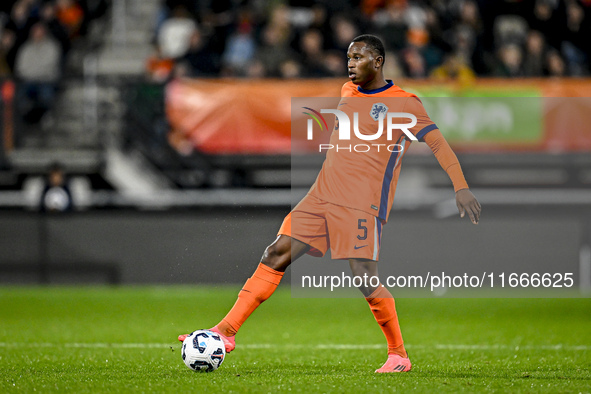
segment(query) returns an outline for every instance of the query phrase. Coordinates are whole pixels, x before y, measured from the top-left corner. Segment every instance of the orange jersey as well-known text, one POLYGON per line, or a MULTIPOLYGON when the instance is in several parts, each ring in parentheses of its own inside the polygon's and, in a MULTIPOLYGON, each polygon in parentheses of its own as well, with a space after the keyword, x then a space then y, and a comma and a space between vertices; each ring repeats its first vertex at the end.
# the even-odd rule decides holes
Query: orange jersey
MULTIPOLYGON (((378 135, 380 115, 396 112, 414 114, 418 123, 408 129, 420 142, 429 131, 438 129, 428 116, 419 98, 388 81, 387 85, 382 88, 370 91, 365 90, 350 82, 344 84, 338 109, 348 115, 350 122, 350 140, 340 140, 339 124, 336 120, 329 144, 334 148, 328 149, 322 168, 309 194, 327 202, 363 211, 377 217, 383 221, 387 221, 393 201, 400 172, 401 159, 409 148, 411 141, 400 129, 392 129, 389 137, 387 131, 387 119, 382 120, 382 135, 374 140, 368 140, 366 136, 378 135), (354 133, 355 123, 355 113, 357 113, 358 132, 366 138, 361 138, 354 133)), ((407 118, 392 119, 393 123, 408 124, 411 120, 407 118)))

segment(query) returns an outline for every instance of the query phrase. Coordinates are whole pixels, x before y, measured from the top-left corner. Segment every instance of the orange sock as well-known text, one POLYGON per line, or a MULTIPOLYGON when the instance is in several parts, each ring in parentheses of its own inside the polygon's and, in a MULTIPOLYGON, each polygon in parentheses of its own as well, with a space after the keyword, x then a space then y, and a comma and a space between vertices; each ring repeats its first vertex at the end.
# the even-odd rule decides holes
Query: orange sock
POLYGON ((395 306, 395 302, 390 292, 380 284, 380 286, 370 296, 366 298, 368 302, 376 320, 380 326, 387 340, 388 346, 388 354, 397 354, 404 358, 408 357, 404 346, 395 306))
POLYGON ((236 302, 231 310, 217 326, 221 333, 226 336, 231 336, 235 335, 241 326, 258 306, 272 295, 283 277, 284 272, 277 271, 261 263, 260 263, 253 275, 246 282, 239 294, 236 302))

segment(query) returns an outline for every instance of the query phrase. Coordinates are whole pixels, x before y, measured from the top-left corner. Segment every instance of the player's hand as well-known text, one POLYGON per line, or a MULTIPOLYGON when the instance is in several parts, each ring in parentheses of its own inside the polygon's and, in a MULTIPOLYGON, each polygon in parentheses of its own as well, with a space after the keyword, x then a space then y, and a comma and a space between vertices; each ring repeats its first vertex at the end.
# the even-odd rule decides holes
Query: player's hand
POLYGON ((479 219, 481 211, 481 206, 475 197, 469 189, 463 189, 456 192, 456 203, 461 217, 463 218, 467 212, 470 219, 473 224, 478 224, 479 219))

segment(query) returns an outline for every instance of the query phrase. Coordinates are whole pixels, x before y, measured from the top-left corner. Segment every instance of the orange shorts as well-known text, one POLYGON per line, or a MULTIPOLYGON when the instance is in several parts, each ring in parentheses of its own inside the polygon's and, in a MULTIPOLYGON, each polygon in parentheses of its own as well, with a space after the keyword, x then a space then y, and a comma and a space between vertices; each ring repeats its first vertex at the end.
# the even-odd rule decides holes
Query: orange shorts
POLYGON ((321 258, 330 247, 332 259, 345 259, 354 258, 378 261, 381 237, 382 223, 378 218, 362 211, 333 204, 319 199, 311 195, 306 195, 290 213, 286 216, 277 235, 286 235, 312 246, 308 254, 321 258))

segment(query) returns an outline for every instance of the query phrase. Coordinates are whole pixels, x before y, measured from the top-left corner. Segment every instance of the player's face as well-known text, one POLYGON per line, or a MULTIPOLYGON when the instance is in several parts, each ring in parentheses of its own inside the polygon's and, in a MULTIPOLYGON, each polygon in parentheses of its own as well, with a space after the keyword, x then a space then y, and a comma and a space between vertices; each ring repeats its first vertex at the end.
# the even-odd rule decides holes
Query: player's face
POLYGON ((372 82, 378 75, 383 59, 381 56, 377 56, 364 42, 353 42, 349 47, 347 55, 348 59, 348 73, 349 77, 353 83, 362 87, 372 82))

